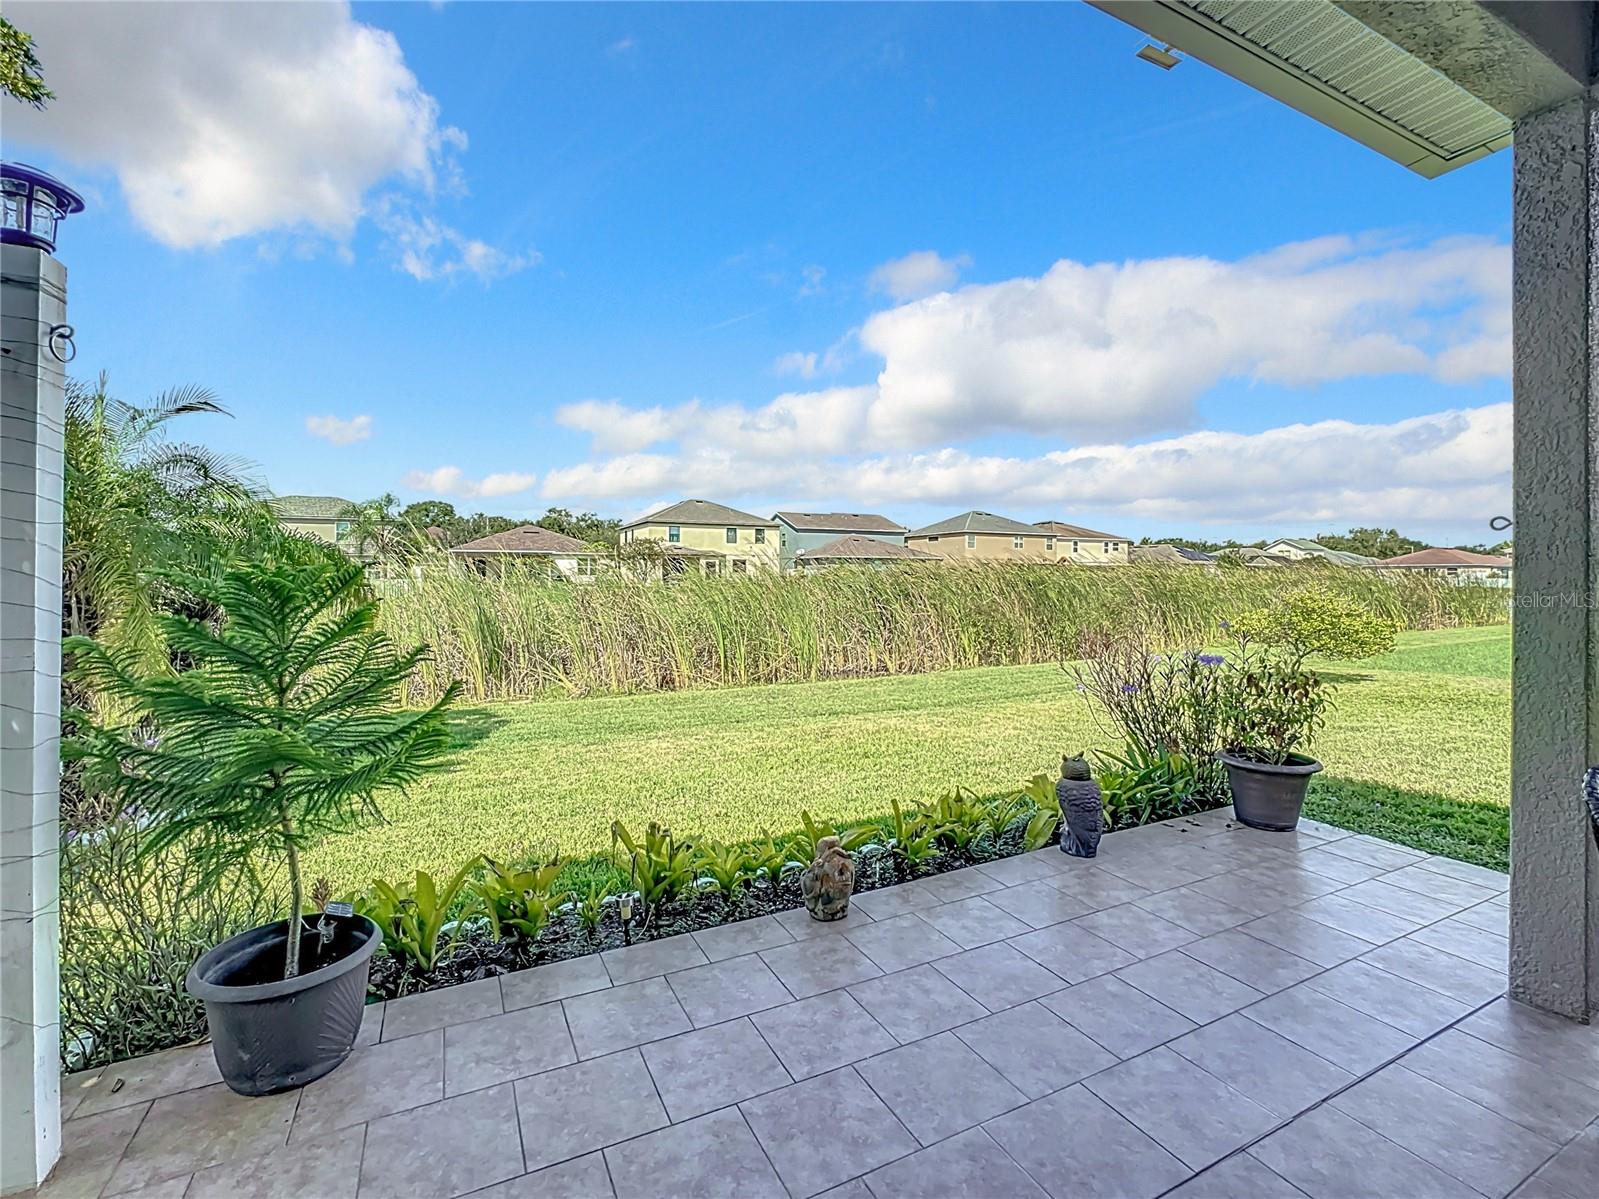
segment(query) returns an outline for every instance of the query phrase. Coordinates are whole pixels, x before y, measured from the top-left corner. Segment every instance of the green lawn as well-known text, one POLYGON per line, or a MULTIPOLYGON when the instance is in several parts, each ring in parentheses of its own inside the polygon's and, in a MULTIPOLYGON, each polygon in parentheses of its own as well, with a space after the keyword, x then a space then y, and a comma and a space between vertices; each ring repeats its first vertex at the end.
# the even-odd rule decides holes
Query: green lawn
MULTIPOLYGON (((310 868, 333 879, 340 891, 364 885, 375 875, 400 879, 416 868, 451 868, 472 854, 510 855, 556 845, 568 856, 605 849, 614 817, 635 826, 657 818, 677 830, 734 839, 794 828, 804 807, 818 816, 857 818, 888 812, 891 800, 921 801, 959 783, 986 795, 1015 787, 1038 770, 1054 770, 1062 751, 1114 744, 1061 668, 1035 666, 991 668, 909 677, 494 705, 460 710, 454 721, 460 749, 450 767, 387 804, 388 824, 322 845, 310 854, 310 868)), ((1509 630, 1498 627, 1401 634, 1399 651, 1375 665, 1328 667, 1340 683, 1337 706, 1318 751, 1328 767, 1313 790, 1310 813, 1322 819, 1503 869, 1508 841, 1509 743, 1509 630)))

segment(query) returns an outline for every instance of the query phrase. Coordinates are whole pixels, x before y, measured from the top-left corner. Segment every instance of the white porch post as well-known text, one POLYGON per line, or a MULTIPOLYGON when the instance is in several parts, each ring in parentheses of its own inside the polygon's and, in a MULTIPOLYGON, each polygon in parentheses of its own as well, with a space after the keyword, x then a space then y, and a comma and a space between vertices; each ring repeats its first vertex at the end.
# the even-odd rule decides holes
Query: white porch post
POLYGON ((49 254, 27 246, 0 244, 0 435, 0 1194, 35 1187, 48 1173, 60 1153, 58 947, 59 697, 63 512, 63 367, 45 346, 48 329, 65 321, 65 268, 49 254))
POLYGON ((1514 370, 1515 572, 1510 993, 1517 1000, 1574 1018, 1587 1019, 1599 1006, 1599 857, 1580 789, 1585 768, 1599 763, 1599 541, 1599 319, 1599 115, 1592 92, 1516 121, 1514 137, 1514 370))

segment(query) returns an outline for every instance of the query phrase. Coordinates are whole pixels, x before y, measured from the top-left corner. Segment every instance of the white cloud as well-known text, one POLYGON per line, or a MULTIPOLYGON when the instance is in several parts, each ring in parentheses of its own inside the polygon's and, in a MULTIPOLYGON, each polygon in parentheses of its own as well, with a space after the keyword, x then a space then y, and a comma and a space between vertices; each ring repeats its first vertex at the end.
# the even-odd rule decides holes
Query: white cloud
POLYGON ((373 419, 369 414, 361 414, 347 419, 329 415, 306 417, 306 428, 312 435, 326 440, 336 446, 344 446, 368 439, 371 435, 373 419))
MULTIPOLYGON (((10 141, 44 146, 78 164, 114 169, 136 222, 159 241, 175 248, 213 247, 235 238, 272 234, 348 242, 379 186, 400 186, 425 199, 460 186, 455 156, 467 145, 464 132, 441 123, 438 102, 422 88, 392 34, 355 20, 347 3, 247 4, 43 4, 12 0, 6 14, 34 35, 57 98, 41 113, 7 100, 4 117, 10 141)), ((477 274, 504 273, 489 246, 462 237, 453 252, 477 274)))
POLYGON ((397 268, 420 281, 448 279, 469 273, 484 284, 539 264, 542 257, 535 249, 521 254, 506 253, 479 240, 469 238, 434 218, 390 197, 379 205, 375 214, 376 223, 388 237, 394 250, 397 268))
POLYGON ((946 260, 934 250, 914 252, 880 265, 869 275, 868 286, 871 291, 884 294, 899 302, 917 299, 949 288, 958 280, 961 271, 971 266, 970 256, 962 254, 946 260))
POLYGON ((536 476, 529 473, 510 472, 489 474, 480 480, 467 479, 459 467, 449 464, 430 471, 417 470, 407 474, 403 482, 407 488, 424 493, 455 496, 463 498, 492 498, 521 493, 530 489, 536 481, 536 476))
POLYGON ((792 351, 779 356, 774 362, 773 371, 779 374, 795 374, 806 379, 813 378, 817 373, 819 355, 815 352, 792 351))
POLYGON ((630 35, 612 42, 607 48, 607 54, 612 57, 618 57, 627 55, 637 50, 637 39, 630 35))
POLYGON ((1197 432, 1141 444, 1088 446, 1027 457, 978 455, 956 448, 842 461, 797 454, 786 460, 750 459, 718 449, 694 448, 677 455, 637 453, 550 471, 541 492, 546 499, 602 501, 667 494, 713 494, 728 501, 780 492, 795 502, 840 500, 885 506, 913 503, 1051 512, 1063 518, 1084 510, 1144 519, 1241 523, 1307 522, 1456 523, 1485 521, 1508 505, 1510 482, 1510 404, 1502 403, 1373 425, 1336 420, 1286 426, 1255 433, 1197 432))
POLYGON ((801 268, 801 286, 797 294, 801 297, 807 297, 821 293, 824 289, 824 282, 826 271, 824 267, 812 264, 801 268))
POLYGON ((561 406, 555 413, 557 423, 590 436, 594 448, 603 453, 630 453, 663 441, 674 440, 691 427, 700 407, 696 400, 672 409, 657 406, 646 409, 632 409, 615 400, 585 400, 561 406))

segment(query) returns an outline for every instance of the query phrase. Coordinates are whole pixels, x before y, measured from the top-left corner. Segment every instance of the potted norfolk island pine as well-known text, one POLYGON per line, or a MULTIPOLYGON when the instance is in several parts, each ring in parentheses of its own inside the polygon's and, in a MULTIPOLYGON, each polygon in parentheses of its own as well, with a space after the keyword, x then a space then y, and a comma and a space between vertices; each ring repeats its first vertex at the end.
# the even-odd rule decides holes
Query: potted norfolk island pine
POLYGON ((330 1072, 348 1056, 360 1027, 372 954, 382 939, 377 925, 363 915, 322 913, 309 916, 299 854, 311 841, 378 816, 377 798, 420 777, 440 761, 450 744, 443 714, 456 688, 425 710, 395 710, 404 683, 428 651, 422 646, 400 653, 376 626, 377 604, 366 595, 361 564, 330 558, 289 539, 256 561, 219 566, 206 577, 173 578, 209 618, 161 617, 164 634, 181 672, 145 673, 136 660, 83 637, 64 642, 74 675, 132 715, 120 723, 96 726, 85 713, 70 713, 79 730, 64 749, 87 762, 92 783, 147 824, 144 853, 188 853, 203 865, 206 879, 280 862, 287 881, 283 919, 242 933, 205 952, 188 973, 187 989, 205 1004, 217 1064, 228 1086, 242 1095, 262 1095, 303 1085, 330 1072))

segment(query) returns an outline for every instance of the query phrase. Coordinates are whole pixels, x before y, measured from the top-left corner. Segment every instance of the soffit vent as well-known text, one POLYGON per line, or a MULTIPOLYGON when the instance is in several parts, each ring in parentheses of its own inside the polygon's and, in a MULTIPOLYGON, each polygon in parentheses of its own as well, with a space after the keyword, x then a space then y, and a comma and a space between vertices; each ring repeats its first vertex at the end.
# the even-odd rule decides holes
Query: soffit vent
POLYGON ((1293 4, 1272 0, 1176 0, 1176 5, 1195 13, 1238 39, 1305 74, 1321 86, 1383 120, 1442 160, 1476 157, 1510 138, 1511 121, 1464 89, 1327 0, 1299 0, 1293 4))

